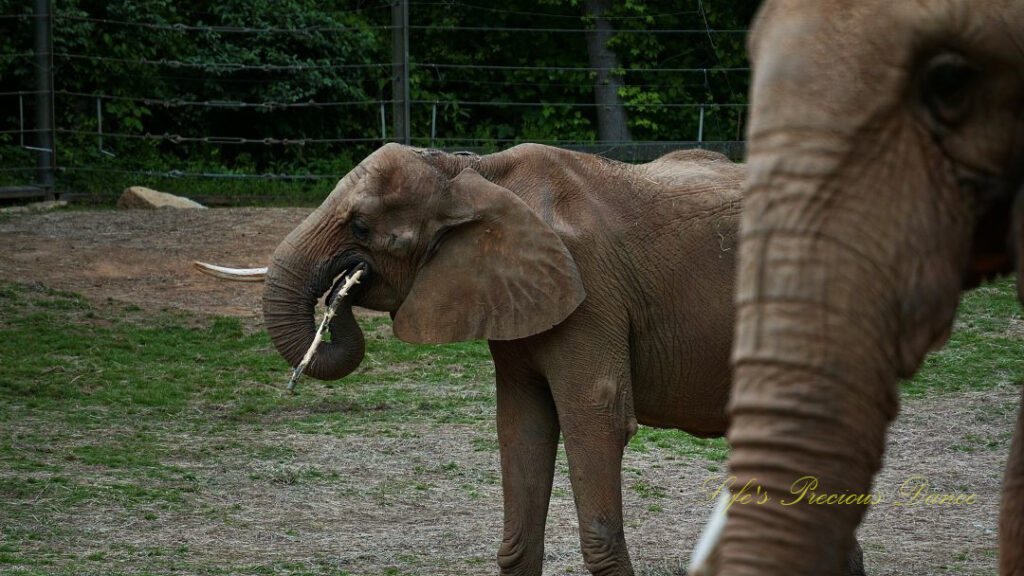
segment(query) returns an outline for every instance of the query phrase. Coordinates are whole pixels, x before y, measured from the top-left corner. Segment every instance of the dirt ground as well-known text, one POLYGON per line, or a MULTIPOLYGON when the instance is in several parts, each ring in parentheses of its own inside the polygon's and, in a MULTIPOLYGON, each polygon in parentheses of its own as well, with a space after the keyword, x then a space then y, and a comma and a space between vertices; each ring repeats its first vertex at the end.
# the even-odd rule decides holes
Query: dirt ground
POLYGON ((108 298, 149 308, 178 308, 200 313, 259 317, 262 285, 257 283, 227 283, 196 272, 191 263, 196 260, 237 267, 258 267, 267 265, 277 244, 313 210, 307 208, 236 209, 129 211, 64 211, 12 217, 0 223, 0 280, 41 283, 54 288, 73 291, 97 302, 108 298))
MULTIPOLYGON (((259 324, 261 284, 224 283, 193 271, 191 261, 202 260, 239 267, 266 266, 276 244, 309 213, 310 209, 213 209, 198 211, 68 211, 0 217, 0 281, 41 282, 50 287, 77 292, 98 303, 113 299, 151 309, 174 308, 200 313, 240 316, 259 324)), ((860 532, 869 574, 995 574, 1000 478, 1016 411, 1018 388, 1008 386, 983 393, 949 394, 906 401, 890 435, 885 468, 874 489, 885 501, 871 508, 860 532), (974 504, 959 506, 895 506, 900 485, 916 476, 928 481, 932 491, 977 493, 974 504)), ((236 533, 207 534, 204 526, 167 526, 168 537, 193 537, 193 549, 209 552, 211 563, 227 550, 255 549, 265 554, 284 553, 297 547, 311 548, 310 553, 352 567, 371 560, 384 567, 410 553, 409 537, 427 542, 427 549, 412 553, 480 559, 479 565, 461 563, 458 573, 492 574, 501 523, 500 484, 494 483, 470 497, 455 485, 451 492, 385 507, 368 507, 357 514, 343 514, 335 493, 319 494, 315 501, 297 502, 285 486, 251 495, 258 503, 259 524, 236 533), (307 536, 298 542, 271 536, 283 533, 272 526, 297 524, 307 536)), ((644 514, 650 505, 631 490, 624 494, 628 541, 635 564, 646 574, 679 573, 709 511, 700 484, 712 475, 710 462, 666 463, 648 453, 627 452, 625 467, 642 470, 645 480, 667 492, 661 514, 644 514)), ((475 451, 457 428, 446 434, 426 434, 416 439, 315 439, 299 434, 287 439, 299 458, 314 463, 345 453, 344 469, 354 482, 375 486, 428 459, 458 460, 461 468, 479 474, 498 475, 496 453, 475 451)), ((582 572, 570 488, 561 465, 549 519, 546 574, 582 572)), ((219 481, 244 487, 245 479, 223 478, 219 481)))

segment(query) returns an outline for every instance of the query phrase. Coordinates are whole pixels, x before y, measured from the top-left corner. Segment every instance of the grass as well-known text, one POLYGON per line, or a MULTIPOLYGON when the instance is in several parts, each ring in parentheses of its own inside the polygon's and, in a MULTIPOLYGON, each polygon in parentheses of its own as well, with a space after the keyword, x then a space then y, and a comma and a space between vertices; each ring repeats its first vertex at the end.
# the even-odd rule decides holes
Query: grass
POLYGON ((1024 380, 1024 319, 1016 294, 1016 286, 1014 278, 1006 278, 968 292, 961 299, 954 331, 944 349, 929 355, 913 379, 903 384, 902 390, 905 395, 912 396, 986 390, 1002 385, 1021 384, 1024 380))
MULTIPOLYGON (((437 422, 476 418, 493 404, 491 386, 485 383, 492 375, 486 344, 479 342, 436 347, 406 345, 387 336, 383 318, 370 318, 363 323, 370 346, 363 368, 340 385, 302 380, 298 397, 280 393, 288 370, 263 333, 246 330, 237 318, 202 319, 169 311, 151 315, 132 305, 94 308, 78 296, 41 287, 8 285, 0 289, 0 356, 5 360, 0 371, 1 402, 13 410, 59 411, 73 423, 87 426, 102 414, 105 425, 122 418, 141 418, 151 427, 192 410, 213 411, 225 422, 260 422, 290 411, 311 411, 300 423, 322 430, 338 411, 350 416, 346 421, 357 427, 372 421, 406 421, 410 418, 435 418, 437 422), (457 390, 444 388, 453 372, 470 385, 457 390)), ((120 457, 110 455, 108 462, 116 463, 120 457)), ((144 435, 131 441, 146 442, 144 435)))
MULTIPOLYGON (((485 342, 437 346, 412 346, 394 340, 382 318, 368 318, 363 324, 370 346, 362 369, 339 385, 302 380, 296 396, 282 393, 288 371, 263 332, 248 329, 236 318, 199 318, 171 311, 152 313, 114 302, 94 307, 79 296, 38 285, 0 285, 0 502, 0 574, 114 574, 109 565, 140 563, 159 572, 220 573, 216 568, 190 565, 188 550, 138 549, 92 549, 87 544, 94 527, 67 528, 55 519, 98 508, 114 512, 118 522, 149 524, 168 516, 200 515, 230 524, 238 517, 230 505, 202 505, 194 497, 207 491, 209 480, 192 471, 193 467, 246 460, 250 482, 283 485, 343 486, 345 481, 335 469, 293 465, 294 449, 257 439, 286 433, 409 437, 425 427, 470 422, 493 422, 493 372, 485 342)), ((346 571, 314 566, 270 566, 236 567, 223 573, 342 574, 346 571)), ((382 500, 399 485, 380 487, 382 500)))
POLYGON ((667 429, 659 429, 641 426, 634 437, 630 440, 629 448, 641 452, 648 452, 654 449, 667 453, 671 457, 684 460, 688 458, 698 458, 716 461, 724 461, 728 454, 728 446, 725 440, 721 438, 698 438, 677 430, 667 429))
MULTIPOLYGON (((79 296, 38 285, 0 284, 0 573, 18 575, 65 574, 354 574, 363 572, 310 553, 298 560, 257 560, 242 554, 212 564, 200 545, 184 545, 167 536, 170 526, 193 524, 226 531, 276 530, 256 522, 251 504, 222 487, 229 476, 258 489, 358 496, 371 507, 399 515, 422 499, 501 501, 494 428, 493 370, 485 342, 415 347, 395 340, 385 317, 362 318, 368 353, 360 369, 340 383, 319 383, 303 378, 294 397, 281 392, 289 371, 264 334, 233 318, 198 317, 167 310, 154 313, 116 302, 92 304, 79 296), (298 453, 296 436, 344 444, 354 438, 375 438, 380 459, 405 459, 407 469, 379 476, 370 469, 361 477, 344 468, 344 457, 313 459, 298 453), (460 455, 402 452, 404 444, 424 441, 441 430, 457 435, 467 451, 460 455), (493 464, 479 468, 464 463, 465 454, 478 454, 493 464)), ((950 394, 1020 383, 1024 378, 1024 325, 1011 281, 1001 281, 964 295, 954 334, 946 349, 929 357, 918 376, 902 386, 906 395, 950 394)), ((678 464, 694 459, 710 472, 722 469, 729 449, 723 439, 697 439, 680 432, 641 427, 628 449, 678 464)), ((653 484, 636 469, 623 471, 624 487, 642 500, 647 513, 658 516, 672 497, 665 486, 653 484)), ((330 537, 330 529, 283 522, 273 537, 298 545, 313 537, 330 537)), ((373 573, 424 573, 440 568, 404 556, 385 560, 389 567, 373 573)), ((953 451, 991 451, 1007 438, 964 435, 953 451)), ((469 564, 450 564, 447 572, 474 571, 469 564)), ((569 496, 556 487, 555 497, 569 496)))

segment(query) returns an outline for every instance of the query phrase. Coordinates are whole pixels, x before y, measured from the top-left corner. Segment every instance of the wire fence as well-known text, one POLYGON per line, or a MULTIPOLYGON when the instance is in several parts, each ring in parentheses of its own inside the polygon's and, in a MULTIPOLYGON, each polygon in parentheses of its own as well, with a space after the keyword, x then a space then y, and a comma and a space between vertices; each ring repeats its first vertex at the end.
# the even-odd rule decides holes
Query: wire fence
MULTIPOLYGON (((0 197, 28 196, 46 168, 43 153, 58 193, 74 194, 85 177, 104 182, 207 181, 318 183, 340 179, 345 170, 296 169, 298 161, 275 163, 274 156, 295 149, 354 146, 360 152, 394 140, 424 147, 489 152, 527 141, 575 149, 629 162, 646 162, 677 148, 698 147, 719 151, 738 161, 744 154, 742 131, 747 105, 742 97, 732 101, 687 100, 624 101, 619 104, 628 114, 690 110, 697 126, 690 135, 663 140, 597 141, 572 135, 550 138, 510 132, 484 136, 446 132, 439 124, 500 113, 514 117, 528 110, 570 118, 593 114, 605 104, 577 99, 555 100, 542 97, 541 90, 557 87, 577 94, 593 90, 595 74, 612 73, 631 89, 653 90, 669 79, 677 86, 709 89, 716 83, 746 82, 750 68, 711 61, 702 67, 658 66, 615 67, 439 61, 434 53, 419 53, 415 44, 406 47, 406 58, 337 61, 297 53, 274 61, 194 59, 75 50, 70 42, 55 42, 69 25, 90 26, 96 35, 124 29, 181 36, 187 42, 198 42, 200 37, 245 36, 255 39, 278 36, 302 39, 318 33, 404 35, 414 32, 445 34, 579 35, 591 32, 578 17, 561 14, 511 10, 462 2, 412 2, 406 8, 435 7, 519 16, 541 23, 536 26, 451 26, 438 24, 331 26, 206 25, 193 22, 159 22, 75 14, 0 14, 0 22, 39 30, 40 19, 47 19, 52 33, 48 48, 5 45, 13 49, 0 55, 0 71, 12 71, 17 64, 49 62, 49 66, 75 71, 82 67, 110 79, 108 87, 88 92, 62 85, 62 75, 53 75, 46 89, 32 89, 31 77, 0 73, 0 171, 0 197), (205 82, 228 94, 235 83, 274 87, 296 74, 344 73, 374 70, 390 84, 421 71, 444 87, 443 97, 425 98, 405 93, 398 98, 381 87, 377 97, 296 99, 285 90, 257 100, 196 97, 197 90, 184 87, 191 82, 205 82), (343 133, 324 122, 313 121, 306 133, 284 135, 268 124, 257 137, 251 129, 261 113, 299 113, 359 116, 365 124, 358 133, 343 133), (196 146, 219 150, 263 148, 263 169, 196 169, 184 160, 196 146), (152 144, 162 153, 157 166, 132 165, 121 158, 135 143, 152 144), (466 98, 458 87, 471 85, 505 87, 507 97, 487 100, 466 98), (184 120, 199 114, 243 115, 236 124, 226 120, 207 126, 184 120), (405 119, 413 127, 406 140, 394 123, 402 105, 426 121, 405 119), (181 86, 181 92, 173 95, 148 93, 145 77, 181 86), (158 109, 165 117, 164 130, 153 130, 142 117, 158 109), (39 112, 47 104, 52 108, 52 125, 42 126, 39 112), (144 111, 132 122, 124 121, 124 107, 144 111), (722 123, 736 128, 723 139, 722 123), (711 125, 716 126, 716 138, 706 139, 711 125), (277 164, 290 168, 279 171, 265 168, 277 164), (111 126, 115 109, 120 125, 111 126)), ((699 0, 693 10, 668 11, 663 14, 703 16, 702 29, 617 29, 615 34, 633 36, 683 36, 714 46, 717 38, 744 37, 746 29, 711 29, 699 0)), ((352 13, 394 7, 383 5, 355 9, 352 13)), ((633 17, 612 17, 611 22, 630 23, 633 17)), ((90 196, 117 195, 113 189, 90 196)))

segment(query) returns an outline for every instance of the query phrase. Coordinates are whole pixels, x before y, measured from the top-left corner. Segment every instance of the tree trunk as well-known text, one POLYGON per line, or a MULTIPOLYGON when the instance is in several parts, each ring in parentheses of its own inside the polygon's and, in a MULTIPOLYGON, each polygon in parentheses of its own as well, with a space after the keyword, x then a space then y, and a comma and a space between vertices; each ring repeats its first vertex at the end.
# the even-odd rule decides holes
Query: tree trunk
POLYGON ((627 121, 627 115, 619 94, 619 88, 623 85, 621 77, 611 71, 621 67, 617 56, 608 46, 608 42, 615 33, 611 23, 603 16, 611 6, 611 0, 584 0, 583 4, 586 16, 593 19, 593 29, 585 33, 590 66, 597 69, 594 86, 598 120, 598 136, 602 142, 622 142, 632 140, 627 121))

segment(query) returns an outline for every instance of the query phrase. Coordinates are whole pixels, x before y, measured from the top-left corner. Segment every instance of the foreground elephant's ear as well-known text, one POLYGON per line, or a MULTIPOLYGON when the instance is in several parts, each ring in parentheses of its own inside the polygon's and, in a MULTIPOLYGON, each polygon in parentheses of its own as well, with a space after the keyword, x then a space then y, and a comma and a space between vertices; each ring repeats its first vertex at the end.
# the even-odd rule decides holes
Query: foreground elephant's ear
POLYGON ((521 338, 545 331, 564 320, 584 300, 585 292, 574 260, 556 233, 512 192, 487 180, 472 169, 465 169, 454 179, 439 201, 440 216, 452 224, 433 254, 428 255, 394 321, 394 332, 399 339, 417 343, 439 343, 478 339, 504 340, 521 338))

